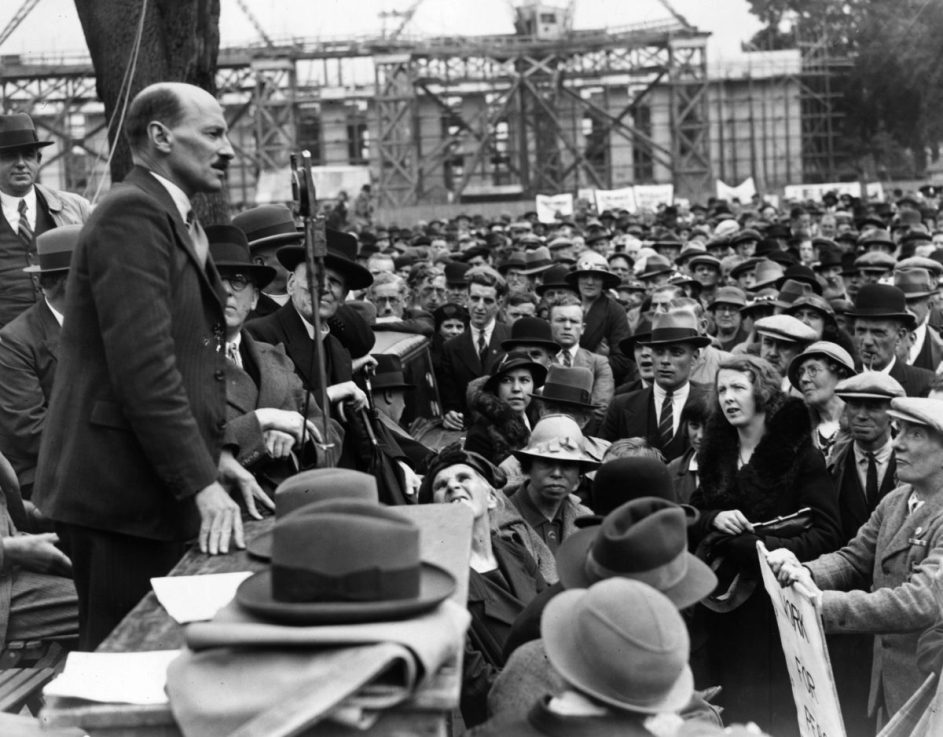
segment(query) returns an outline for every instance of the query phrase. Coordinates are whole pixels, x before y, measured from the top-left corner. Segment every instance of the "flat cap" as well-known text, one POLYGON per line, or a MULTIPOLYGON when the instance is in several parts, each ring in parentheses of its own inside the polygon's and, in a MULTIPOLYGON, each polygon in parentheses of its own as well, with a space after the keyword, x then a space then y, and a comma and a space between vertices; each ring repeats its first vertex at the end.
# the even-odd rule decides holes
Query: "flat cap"
POLYGON ((818 338, 816 331, 796 318, 788 315, 778 314, 757 320, 754 326, 757 333, 781 341, 799 343, 810 343, 818 338))
POLYGON ((929 427, 939 433, 943 434, 943 400, 937 399, 905 397, 891 399, 891 408, 887 413, 896 419, 910 423, 929 427))
POLYGON ((916 256, 900 260, 895 267, 895 271, 900 272, 915 269, 923 269, 936 278, 943 276, 943 264, 929 258, 916 256))
POLYGON ((896 259, 892 256, 883 252, 873 251, 864 254, 855 260, 854 265, 857 269, 867 271, 885 271, 893 269, 896 265, 896 259))
POLYGON ((850 377, 839 382, 836 386, 835 391, 836 395, 843 399, 882 399, 889 400, 899 397, 904 397, 906 393, 898 381, 888 374, 878 371, 864 371, 859 374, 850 377))

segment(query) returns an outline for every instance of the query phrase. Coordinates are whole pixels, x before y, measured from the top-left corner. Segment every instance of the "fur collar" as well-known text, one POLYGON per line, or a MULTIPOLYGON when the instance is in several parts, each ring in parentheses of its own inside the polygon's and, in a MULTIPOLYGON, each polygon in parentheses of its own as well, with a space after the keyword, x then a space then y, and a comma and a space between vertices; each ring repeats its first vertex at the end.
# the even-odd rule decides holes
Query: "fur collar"
POLYGON ((784 398, 767 415, 766 432, 755 450, 748 466, 738 471, 737 467, 739 446, 736 430, 726 420, 720 412, 716 412, 709 421, 698 459, 701 487, 706 509, 741 509, 750 519, 762 519, 774 508, 778 496, 792 485, 801 456, 812 449, 810 419, 804 403, 799 398, 784 398))
POLYGON ((526 447, 530 432, 523 419, 506 402, 490 392, 481 389, 472 392, 469 401, 469 408, 473 414, 475 424, 484 424, 495 449, 494 457, 504 459, 511 451, 526 447))

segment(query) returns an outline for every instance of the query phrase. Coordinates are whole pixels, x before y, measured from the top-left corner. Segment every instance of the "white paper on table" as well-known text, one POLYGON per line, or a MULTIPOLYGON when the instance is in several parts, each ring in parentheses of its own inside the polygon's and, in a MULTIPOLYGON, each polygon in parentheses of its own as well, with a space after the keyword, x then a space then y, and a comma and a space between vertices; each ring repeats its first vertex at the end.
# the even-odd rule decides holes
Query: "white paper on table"
POLYGON ((166 674, 169 663, 180 655, 180 650, 163 650, 134 653, 103 653, 69 652, 63 672, 43 688, 43 695, 76 698, 107 703, 122 703, 146 705, 169 703, 165 690, 166 674))
POLYGON ((176 622, 181 624, 212 619, 221 608, 232 601, 239 585, 252 574, 247 571, 240 572, 191 576, 176 576, 155 578, 151 579, 152 587, 159 602, 176 622))

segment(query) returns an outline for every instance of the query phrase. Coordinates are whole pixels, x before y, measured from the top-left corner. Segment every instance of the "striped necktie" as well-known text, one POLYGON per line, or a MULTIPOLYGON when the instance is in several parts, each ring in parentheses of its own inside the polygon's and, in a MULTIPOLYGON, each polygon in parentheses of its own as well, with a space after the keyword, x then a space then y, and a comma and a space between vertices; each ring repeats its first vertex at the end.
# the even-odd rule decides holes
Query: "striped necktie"
POLYGON ((485 335, 483 330, 478 330, 478 338, 477 347, 479 358, 482 368, 484 368, 488 353, 488 345, 485 339, 485 335))
POLYGON ((25 199, 21 199, 18 206, 19 220, 17 231, 18 235, 29 248, 32 249, 34 236, 27 216, 28 206, 25 199))
POLYGON ((661 442, 661 448, 664 449, 671 441, 674 435, 673 408, 673 396, 672 392, 667 392, 662 403, 659 425, 659 435, 661 442))

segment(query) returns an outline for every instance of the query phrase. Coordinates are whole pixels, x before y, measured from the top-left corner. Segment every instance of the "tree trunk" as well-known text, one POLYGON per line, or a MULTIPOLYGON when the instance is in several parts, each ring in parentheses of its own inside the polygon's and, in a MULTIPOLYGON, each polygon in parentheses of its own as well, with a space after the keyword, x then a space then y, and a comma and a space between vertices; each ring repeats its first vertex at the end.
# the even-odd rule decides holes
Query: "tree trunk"
MULTIPOLYGON (((146 0, 146 12, 138 57, 129 98, 150 84, 165 81, 188 82, 215 94, 215 77, 220 39, 219 32, 220 0, 146 0)), ((95 70, 98 96, 104 104, 107 119, 114 122, 108 132, 110 144, 116 148, 110 168, 112 182, 121 181, 132 166, 130 151, 122 131, 117 129, 121 114, 118 99, 131 56, 144 0, 74 0, 95 70)), ((199 196, 193 205, 204 224, 229 222, 226 190, 219 195, 199 196)))

